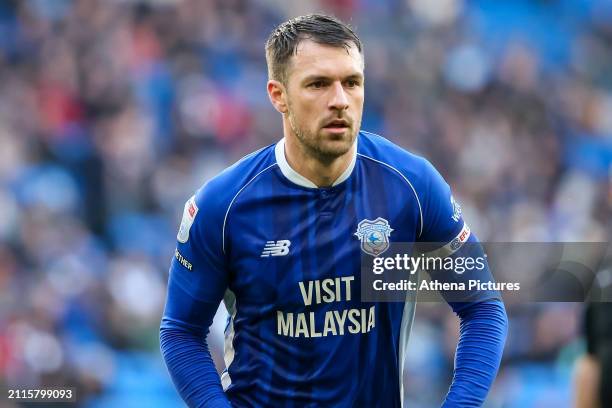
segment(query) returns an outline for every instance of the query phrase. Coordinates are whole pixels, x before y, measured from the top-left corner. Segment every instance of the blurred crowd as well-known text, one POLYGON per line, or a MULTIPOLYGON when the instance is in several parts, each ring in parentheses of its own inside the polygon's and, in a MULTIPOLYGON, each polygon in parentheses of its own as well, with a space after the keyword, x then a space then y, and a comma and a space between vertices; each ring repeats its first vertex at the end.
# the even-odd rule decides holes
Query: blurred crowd
MULTIPOLYGON (((263 45, 272 27, 290 17, 314 11, 331 13, 353 24, 365 44, 366 100, 362 126, 430 159, 449 182, 471 227, 483 241, 610 241, 612 190, 612 3, 605 0, 516 0, 509 2, 478 0, 321 0, 314 2, 267 0, 2 0, 0 10, 0 386, 73 386, 83 406, 163 407, 180 405, 158 351, 158 328, 163 306, 168 269, 183 205, 198 187, 242 155, 282 138, 281 121, 265 94, 267 75, 263 45)), ((502 369, 488 402, 490 407, 569 406, 572 362, 581 351, 581 304, 509 305, 511 328, 502 369)), ((450 382, 458 322, 445 305, 421 305, 409 346, 405 389, 411 408, 439 405, 450 382)), ((222 368, 222 311, 211 333, 212 352, 222 368)))

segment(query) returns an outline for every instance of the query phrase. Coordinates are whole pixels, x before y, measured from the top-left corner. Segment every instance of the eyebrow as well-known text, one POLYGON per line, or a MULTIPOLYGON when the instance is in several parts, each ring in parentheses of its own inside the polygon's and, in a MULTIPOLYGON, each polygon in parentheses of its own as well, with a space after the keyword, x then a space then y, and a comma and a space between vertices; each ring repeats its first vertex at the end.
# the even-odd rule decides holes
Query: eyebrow
MULTIPOLYGON (((313 82, 313 81, 324 80, 329 80, 332 78, 331 77, 323 75, 312 75, 305 77, 302 81, 302 83, 313 82)), ((364 79, 364 75, 360 73, 355 73, 353 74, 348 75, 342 79, 344 80, 353 79, 357 79, 362 80, 364 79)))

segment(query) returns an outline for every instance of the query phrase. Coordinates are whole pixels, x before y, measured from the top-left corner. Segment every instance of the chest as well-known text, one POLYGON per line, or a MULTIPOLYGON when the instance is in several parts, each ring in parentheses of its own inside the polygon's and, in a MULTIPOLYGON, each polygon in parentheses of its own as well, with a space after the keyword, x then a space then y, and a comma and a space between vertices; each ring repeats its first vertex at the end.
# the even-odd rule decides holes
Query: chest
POLYGON ((312 296, 333 301, 359 299, 360 271, 361 257, 374 255, 385 251, 392 242, 414 242, 418 220, 418 213, 410 203, 390 194, 374 194, 363 188, 339 190, 291 191, 269 195, 263 194, 241 202, 234 208, 229 227, 230 257, 230 287, 242 301, 262 306, 272 305, 298 309, 312 296))

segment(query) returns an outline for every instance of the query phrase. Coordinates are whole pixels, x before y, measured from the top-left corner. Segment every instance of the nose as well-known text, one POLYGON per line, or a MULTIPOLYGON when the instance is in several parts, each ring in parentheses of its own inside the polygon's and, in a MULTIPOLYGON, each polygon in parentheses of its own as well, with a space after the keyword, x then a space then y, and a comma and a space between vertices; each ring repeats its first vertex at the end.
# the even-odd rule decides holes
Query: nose
POLYGON ((332 93, 331 98, 329 102, 329 108, 337 110, 346 110, 349 104, 347 96, 345 90, 340 82, 334 82, 331 88, 332 93))

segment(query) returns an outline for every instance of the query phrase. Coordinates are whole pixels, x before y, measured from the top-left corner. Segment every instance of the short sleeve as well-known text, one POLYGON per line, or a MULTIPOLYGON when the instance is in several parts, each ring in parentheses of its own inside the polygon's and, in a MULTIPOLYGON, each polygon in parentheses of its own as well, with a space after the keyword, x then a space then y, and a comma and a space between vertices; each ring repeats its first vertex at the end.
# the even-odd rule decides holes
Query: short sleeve
POLYGON ((223 206, 215 202, 215 196, 204 187, 188 200, 185 204, 180 226, 178 230, 176 247, 170 268, 168 300, 165 313, 166 317, 192 323, 197 324, 198 304, 207 303, 219 304, 228 285, 227 261, 223 250, 223 214, 221 210, 223 206))
POLYGON ((436 169, 428 162, 426 162, 425 171, 426 182, 424 183, 425 187, 423 198, 423 228, 419 240, 422 242, 441 243, 447 246, 453 251, 459 248, 462 244, 466 242, 470 236, 470 229, 464 221, 460 205, 452 195, 450 187, 436 169))

